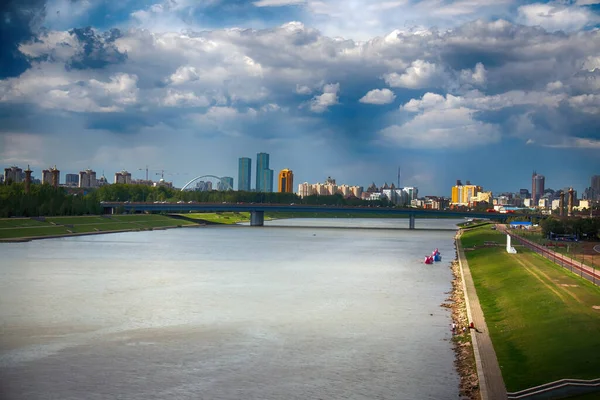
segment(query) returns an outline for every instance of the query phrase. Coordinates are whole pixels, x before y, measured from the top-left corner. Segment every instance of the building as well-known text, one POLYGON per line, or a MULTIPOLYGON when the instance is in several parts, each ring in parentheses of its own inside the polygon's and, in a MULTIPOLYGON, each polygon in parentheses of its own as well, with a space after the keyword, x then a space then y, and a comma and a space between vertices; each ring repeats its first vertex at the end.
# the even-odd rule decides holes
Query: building
POLYGON ((598 201, 600 201, 600 175, 593 175, 591 179, 591 189, 592 199, 598 201))
POLYGON ((528 189, 520 189, 519 192, 519 197, 523 199, 530 198, 530 194, 528 189))
POLYGON ((256 179, 256 191, 261 192, 273 192, 273 170, 269 169, 269 154, 265 153, 257 153, 256 179))
POLYGON ((12 167, 5 168, 4 171, 4 178, 3 180, 6 184, 11 183, 19 183, 23 181, 24 179, 24 174, 22 169, 16 166, 10 166, 12 167))
POLYGON ((131 184, 137 185, 150 186, 154 186, 154 182, 152 180, 148 179, 133 179, 132 181, 131 179, 131 184))
POLYGON ((66 174, 65 177, 65 185, 69 187, 77 187, 78 185, 79 180, 79 176, 76 174, 66 174))
POLYGON ((56 188, 59 184, 60 178, 60 172, 55 166, 44 170, 42 170, 42 178, 41 180, 42 184, 48 184, 56 188))
POLYGON ((280 171, 278 178, 278 191, 282 193, 293 193, 293 171, 288 169, 284 169, 280 171))
POLYGON ((238 165, 238 191, 251 191, 251 166, 252 162, 251 158, 243 157, 239 158, 238 165))
POLYGON ((90 169, 86 169, 85 171, 81 171, 79 172, 78 181, 78 185, 79 187, 84 188, 97 187, 97 185, 96 172, 90 169))
POLYGON ((533 205, 536 205, 544 194, 545 177, 538 174, 534 171, 532 175, 532 194, 531 196, 533 205))
POLYGON ((261 171, 261 183, 262 187, 260 191, 263 192, 273 192, 273 170, 271 169, 265 169, 261 171))
POLYGON ((468 206, 472 204, 472 198, 477 198, 478 193, 483 190, 481 186, 473 185, 468 180, 464 186, 461 181, 462 180, 457 180, 457 184, 452 187, 451 194, 451 204, 455 205, 464 206, 468 206))
POLYGON ((114 179, 114 183, 117 184, 131 184, 131 173, 128 172, 124 170, 121 171, 116 173, 115 174, 114 179))
POLYGON ((233 187, 234 181, 233 177, 222 177, 220 182, 218 184, 218 190, 233 190, 233 187))

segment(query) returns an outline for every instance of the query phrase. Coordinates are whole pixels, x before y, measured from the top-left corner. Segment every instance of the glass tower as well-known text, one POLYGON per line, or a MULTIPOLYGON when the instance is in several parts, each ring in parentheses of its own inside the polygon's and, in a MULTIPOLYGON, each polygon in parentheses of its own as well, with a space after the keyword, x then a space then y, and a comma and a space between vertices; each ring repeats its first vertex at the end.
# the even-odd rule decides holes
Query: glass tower
POLYGON ((263 171, 269 171, 269 154, 265 153, 257 153, 256 178, 256 191, 261 192, 272 192, 273 180, 272 175, 272 171, 271 169, 270 179, 268 179, 268 173, 264 173, 263 171), (271 190, 266 190, 270 186, 271 190))
POLYGON ((273 192, 273 170, 271 169, 263 169, 261 172, 261 180, 262 188, 258 191, 265 192, 273 192))
POLYGON ((246 157, 241 157, 243 158, 239 158, 238 179, 238 191, 251 191, 251 159, 246 157))

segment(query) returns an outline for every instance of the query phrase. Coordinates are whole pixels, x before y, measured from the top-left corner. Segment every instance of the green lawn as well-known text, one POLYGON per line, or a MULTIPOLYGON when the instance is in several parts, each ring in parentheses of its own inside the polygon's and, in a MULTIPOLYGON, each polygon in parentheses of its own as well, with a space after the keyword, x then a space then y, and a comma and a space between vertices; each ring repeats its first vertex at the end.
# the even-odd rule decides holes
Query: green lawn
POLYGON ((242 212, 238 213, 230 212, 224 212, 222 213, 195 213, 181 214, 182 216, 200 221, 205 221, 209 223, 224 224, 235 224, 241 222, 248 222, 250 219, 250 212, 242 212))
POLYGON ((51 217, 46 218, 46 222, 40 222, 36 220, 26 219, 0 219, 0 239, 28 238, 32 237, 78 233, 86 233, 106 231, 133 230, 142 230, 154 228, 194 225, 193 222, 177 219, 163 215, 150 215, 142 214, 140 215, 90 216, 51 217))
POLYGON ((39 221, 27 218, 10 218, 6 219, 0 219, 0 229, 6 228, 29 227, 42 226, 46 226, 47 224, 43 222, 39 222, 39 221))
MULTIPOLYGON (((564 378, 592 379, 600 377, 600 357, 597 352, 600 347, 600 311, 592 307, 600 305, 600 288, 531 252, 519 247, 517 255, 509 255, 502 247, 481 247, 465 252, 467 257, 478 295, 508 391, 512 392, 564 378)), ((465 248, 482 245, 486 241, 502 241, 503 235, 484 226, 463 234, 462 243, 465 248)))

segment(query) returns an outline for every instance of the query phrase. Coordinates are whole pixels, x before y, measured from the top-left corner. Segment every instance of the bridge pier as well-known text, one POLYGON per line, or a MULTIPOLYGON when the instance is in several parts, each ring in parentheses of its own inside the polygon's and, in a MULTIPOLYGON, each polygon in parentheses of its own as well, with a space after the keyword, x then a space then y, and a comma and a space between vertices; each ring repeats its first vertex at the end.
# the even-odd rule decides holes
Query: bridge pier
POLYGON ((415 214, 410 214, 409 217, 409 228, 410 230, 414 230, 415 228, 415 218, 416 220, 415 214))
POLYGON ((264 226, 264 211, 251 211, 250 214, 250 225, 253 226, 264 226))

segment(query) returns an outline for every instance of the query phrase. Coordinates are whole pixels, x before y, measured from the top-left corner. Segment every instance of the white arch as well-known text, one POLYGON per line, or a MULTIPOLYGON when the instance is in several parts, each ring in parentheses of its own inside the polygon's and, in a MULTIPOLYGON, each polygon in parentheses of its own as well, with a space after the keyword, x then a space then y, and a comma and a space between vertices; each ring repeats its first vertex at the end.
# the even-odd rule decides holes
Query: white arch
MULTIPOLYGON (((190 185, 194 182, 202 178, 213 178, 218 179, 221 183, 225 184, 223 177, 219 177, 214 175, 202 175, 197 177, 196 177, 188 182, 187 184, 182 187, 181 191, 183 191, 190 185)), ((225 190, 234 189, 231 187, 227 187, 229 188, 225 188, 225 190)))

